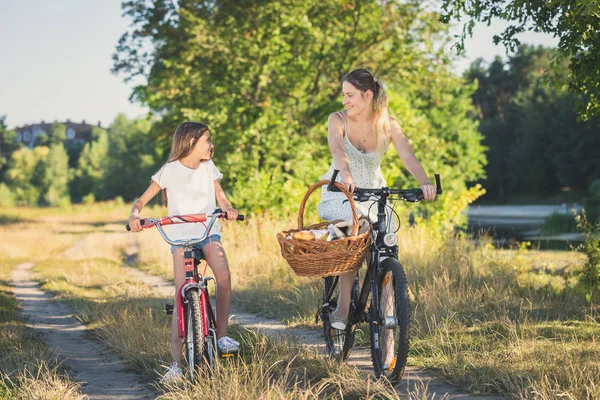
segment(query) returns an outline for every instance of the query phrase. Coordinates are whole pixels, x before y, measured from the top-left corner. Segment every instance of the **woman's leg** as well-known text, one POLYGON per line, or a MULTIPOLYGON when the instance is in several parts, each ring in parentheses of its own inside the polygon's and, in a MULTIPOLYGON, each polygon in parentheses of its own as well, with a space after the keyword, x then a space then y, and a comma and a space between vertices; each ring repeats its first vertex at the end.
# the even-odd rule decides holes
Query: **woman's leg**
POLYGON ((184 282, 185 280, 184 260, 182 248, 178 248, 173 251, 174 278, 176 291, 175 296, 175 300, 172 317, 171 344, 171 349, 173 361, 174 361, 181 365, 181 361, 183 344, 178 335, 178 315, 177 300, 178 290, 184 282))
POLYGON ((348 316, 351 298, 351 291, 354 284, 357 273, 357 271, 351 271, 339 275, 339 279, 340 291, 336 309, 333 313, 333 317, 344 319, 344 320, 348 318, 348 316))
POLYGON ((216 296, 216 312, 217 340, 226 335, 230 311, 231 291, 231 284, 230 273, 227 258, 223 247, 221 243, 217 241, 213 241, 203 247, 202 249, 208 263, 215 277, 217 289, 216 296))

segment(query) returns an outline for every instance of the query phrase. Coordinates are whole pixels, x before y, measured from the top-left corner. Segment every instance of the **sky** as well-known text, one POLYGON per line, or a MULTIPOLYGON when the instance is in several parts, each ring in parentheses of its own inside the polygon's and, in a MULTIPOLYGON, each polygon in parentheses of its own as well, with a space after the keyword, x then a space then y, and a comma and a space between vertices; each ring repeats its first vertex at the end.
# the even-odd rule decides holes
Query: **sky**
MULTIPOLYGON (((70 120, 77 122, 84 120, 88 123, 107 127, 120 112, 131 118, 146 114, 148 109, 128 100, 132 90, 132 84, 125 84, 121 76, 111 74, 112 56, 119 38, 127 29, 129 21, 121 15, 120 0, 64 0, 53 2, 45 0, 0 0, 0 116, 5 115, 7 127, 12 128, 33 123, 70 120)), ((475 26, 473 37, 467 40, 465 57, 456 64, 456 72, 462 72, 477 58, 482 57, 490 62, 496 55, 506 56, 503 45, 494 46, 492 36, 502 31, 505 24, 498 22, 488 27, 482 24, 475 26)), ((523 43, 550 46, 556 46, 558 40, 546 34, 526 33, 518 37, 523 43)))

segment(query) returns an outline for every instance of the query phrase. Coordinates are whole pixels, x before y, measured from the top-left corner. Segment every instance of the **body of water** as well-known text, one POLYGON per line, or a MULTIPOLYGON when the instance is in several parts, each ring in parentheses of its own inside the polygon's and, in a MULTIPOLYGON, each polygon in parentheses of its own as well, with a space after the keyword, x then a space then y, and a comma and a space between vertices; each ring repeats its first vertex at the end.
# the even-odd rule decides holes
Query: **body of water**
POLYGON ((571 245, 576 245, 581 242, 582 238, 581 234, 568 232, 549 235, 543 232, 545 218, 555 214, 573 216, 573 210, 580 212, 582 208, 580 204, 563 204, 561 205, 473 205, 468 210, 468 230, 476 234, 485 233, 491 234, 498 245, 508 245, 516 241, 530 241, 535 247, 557 249, 569 249, 571 245))

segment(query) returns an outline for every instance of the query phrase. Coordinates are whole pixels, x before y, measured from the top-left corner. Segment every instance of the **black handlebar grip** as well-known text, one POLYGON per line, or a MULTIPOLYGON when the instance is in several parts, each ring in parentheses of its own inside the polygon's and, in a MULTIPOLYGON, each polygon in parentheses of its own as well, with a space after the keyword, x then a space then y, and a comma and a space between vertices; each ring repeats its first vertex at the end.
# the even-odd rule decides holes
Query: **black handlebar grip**
POLYGON ((342 191, 338 188, 334 186, 334 183, 338 174, 339 174, 339 170, 334 170, 333 174, 330 180, 330 182, 327 186, 327 190, 333 192, 339 192, 342 191))
MULTIPOLYGON (((142 225, 143 226, 145 222, 145 219, 141 219, 140 221, 140 225, 142 225)), ((129 231, 131 231, 131 229, 128 223, 126 226, 126 230, 129 231)))
POLYGON ((440 176, 439 174, 434 174, 436 183, 436 193, 439 194, 437 195, 442 194, 443 190, 441 185, 440 176))
POLYGON ((239 221, 243 221, 245 220, 245 216, 243 215, 238 214, 237 219, 239 221))

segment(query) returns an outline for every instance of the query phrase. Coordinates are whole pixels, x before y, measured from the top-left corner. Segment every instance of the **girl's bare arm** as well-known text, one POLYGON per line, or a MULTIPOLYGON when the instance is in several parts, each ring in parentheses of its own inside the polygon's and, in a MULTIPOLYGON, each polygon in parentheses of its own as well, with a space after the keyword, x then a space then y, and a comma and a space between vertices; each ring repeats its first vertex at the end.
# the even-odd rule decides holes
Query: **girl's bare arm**
POLYGON ((136 201, 132 206, 131 213, 129 219, 129 223, 131 230, 135 232, 141 230, 140 218, 139 214, 145 205, 160 192, 161 188, 154 180, 150 185, 140 197, 136 201))
POLYGON ((218 179, 214 179, 215 190, 215 194, 217 202, 219 206, 227 215, 227 220, 234 220, 237 218, 238 214, 237 210, 235 210, 229 201, 218 179))

